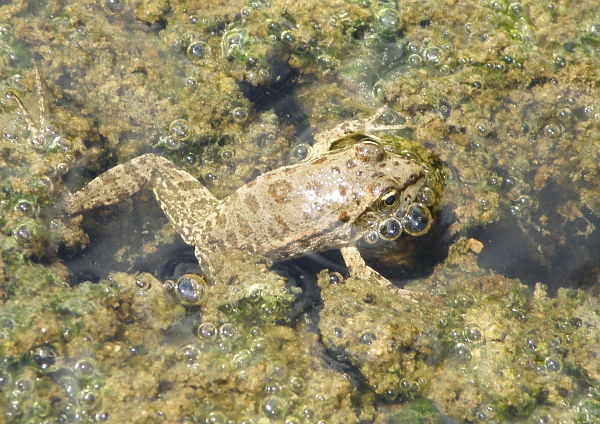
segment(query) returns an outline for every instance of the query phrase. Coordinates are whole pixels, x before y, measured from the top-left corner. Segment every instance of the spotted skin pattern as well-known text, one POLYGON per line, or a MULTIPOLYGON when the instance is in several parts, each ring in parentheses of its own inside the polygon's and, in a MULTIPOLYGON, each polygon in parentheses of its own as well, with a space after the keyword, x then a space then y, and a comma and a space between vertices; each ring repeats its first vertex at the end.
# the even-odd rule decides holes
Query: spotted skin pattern
POLYGON ((241 187, 225 199, 218 200, 193 176, 178 168, 167 159, 153 154, 146 154, 111 169, 96 178, 66 200, 65 211, 72 215, 103 205, 109 205, 134 194, 145 186, 151 187, 162 209, 184 241, 196 248, 196 255, 203 266, 222 257, 224 252, 233 249, 255 253, 277 260, 329 249, 340 249, 352 274, 365 278, 374 278, 386 284, 390 283, 365 264, 354 244, 363 233, 357 225, 366 212, 373 211, 380 196, 393 187, 402 195, 400 201, 408 204, 425 182, 425 169, 420 165, 387 151, 367 138, 347 148, 329 151, 320 144, 316 146, 319 156, 302 163, 283 167, 266 173, 241 187))

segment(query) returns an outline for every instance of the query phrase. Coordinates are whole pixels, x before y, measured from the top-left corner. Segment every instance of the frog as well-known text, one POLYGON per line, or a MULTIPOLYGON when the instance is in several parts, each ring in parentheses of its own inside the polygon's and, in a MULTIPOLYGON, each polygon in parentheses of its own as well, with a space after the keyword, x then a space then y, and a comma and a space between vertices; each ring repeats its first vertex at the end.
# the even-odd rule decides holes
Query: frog
POLYGON ((401 216, 427 187, 427 168, 418 162, 390 151, 376 134, 394 129, 393 125, 379 125, 374 123, 384 112, 379 110, 367 119, 349 121, 315 136, 311 154, 303 161, 265 172, 219 201, 195 176, 179 168, 166 158, 154 153, 147 153, 120 164, 99 175, 78 191, 67 196, 64 203, 65 212, 72 216, 100 206, 109 206, 129 197, 146 187, 150 187, 162 210, 184 242, 194 247, 196 257, 205 276, 218 281, 213 265, 217 261, 222 261, 225 252, 233 250, 252 253, 275 261, 338 248, 351 275, 393 288, 402 295, 410 297, 408 290, 396 289, 391 282, 365 263, 357 246, 358 239, 379 230, 388 233, 400 232, 399 223, 387 229, 381 217, 401 216))

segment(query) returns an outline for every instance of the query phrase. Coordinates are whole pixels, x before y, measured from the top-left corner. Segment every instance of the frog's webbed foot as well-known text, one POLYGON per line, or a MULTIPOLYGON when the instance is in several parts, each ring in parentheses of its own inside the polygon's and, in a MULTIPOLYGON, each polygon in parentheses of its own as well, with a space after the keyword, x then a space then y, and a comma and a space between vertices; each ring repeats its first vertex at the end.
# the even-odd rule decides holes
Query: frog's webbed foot
POLYGON ((165 158, 151 154, 145 154, 125 163, 116 166, 95 178, 79 191, 69 196, 65 201, 64 210, 69 214, 77 214, 96 207, 113 204, 136 193, 146 185, 150 185, 162 209, 187 244, 194 244, 194 233, 208 213, 212 211, 218 202, 214 197, 196 178, 184 171, 179 169, 171 162, 165 158))
POLYGON ((354 133, 370 133, 382 131, 391 131, 398 130, 404 127, 403 125, 390 125, 376 124, 376 121, 392 110, 389 107, 385 106, 380 108, 372 115, 366 118, 357 120, 347 121, 333 128, 319 133, 314 136, 314 142, 312 148, 312 157, 317 157, 330 150, 334 142, 354 133))
POLYGON ((44 133, 47 129, 46 122, 46 109, 41 75, 37 65, 34 61, 33 65, 35 76, 36 92, 39 116, 39 124, 37 126, 27 108, 17 93, 10 91, 7 94, 8 97, 13 99, 17 104, 20 112, 27 124, 30 135, 30 140, 33 145, 43 144, 44 133))
POLYGON ((352 246, 348 246, 340 249, 345 262, 349 270, 351 276, 374 282, 387 288, 393 292, 409 300, 416 302, 416 293, 411 291, 396 287, 393 283, 376 271, 367 265, 356 247, 352 246))

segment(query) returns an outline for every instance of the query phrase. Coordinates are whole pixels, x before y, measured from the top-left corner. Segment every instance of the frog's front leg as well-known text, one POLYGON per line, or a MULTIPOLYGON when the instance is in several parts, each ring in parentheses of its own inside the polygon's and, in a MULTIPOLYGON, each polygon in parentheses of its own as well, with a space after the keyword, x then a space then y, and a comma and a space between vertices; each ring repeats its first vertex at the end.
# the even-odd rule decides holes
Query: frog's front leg
POLYGON ((387 279, 375 270, 367 265, 358 250, 355 246, 340 247, 340 251, 349 270, 350 276, 378 283, 395 292, 399 295, 412 301, 416 301, 414 292, 396 287, 392 282, 387 279))
POLYGON ((147 185, 151 187, 160 206, 184 241, 194 246, 196 238, 196 234, 209 213, 213 211, 218 202, 216 198, 195 178, 186 172, 177 168, 174 164, 165 158, 151 154, 145 154, 125 163, 116 166, 95 178, 79 191, 69 196, 65 202, 65 211, 70 214, 76 214, 100 206, 113 204, 136 193, 147 185))

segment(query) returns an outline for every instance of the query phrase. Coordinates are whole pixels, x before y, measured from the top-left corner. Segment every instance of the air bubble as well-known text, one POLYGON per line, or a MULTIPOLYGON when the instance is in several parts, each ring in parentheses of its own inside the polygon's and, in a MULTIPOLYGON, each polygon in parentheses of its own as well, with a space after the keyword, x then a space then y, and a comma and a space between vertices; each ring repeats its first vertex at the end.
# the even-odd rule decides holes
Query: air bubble
POLYGON ((476 324, 468 324, 465 329, 464 332, 464 336, 467 340, 472 342, 476 342, 480 341, 482 337, 481 332, 479 328, 476 324))
POLYGON ((289 45, 291 45, 295 43, 297 39, 296 38, 295 34, 291 31, 287 30, 288 31, 283 31, 280 36, 281 40, 285 43, 289 45))
POLYGON ((195 305, 199 304, 206 291, 206 282, 200 277, 193 274, 185 274, 178 279, 175 285, 175 296, 183 305, 195 305))
POLYGON ((176 138, 172 136, 166 136, 168 137, 164 137, 164 143, 166 147, 170 150, 178 150, 181 146, 181 142, 176 138))
POLYGON ((85 389, 80 392, 78 396, 78 403, 83 407, 87 409, 94 409, 98 407, 100 403, 100 397, 93 390, 85 389))
POLYGON ((423 59, 420 55, 415 53, 416 54, 413 54, 409 55, 408 59, 408 63, 414 66, 419 66, 422 64, 423 60, 423 59))
POLYGON ((509 207, 509 213, 514 216, 518 216, 519 215, 523 212, 521 207, 518 205, 511 205, 513 206, 509 207))
POLYGON ((327 55, 320 55, 317 57, 317 61, 318 65, 324 69, 329 70, 335 69, 335 65, 336 63, 332 57, 327 55))
POLYGON ((493 0, 490 3, 490 7, 494 10, 498 12, 503 12, 505 9, 505 7, 503 3, 499 1, 493 0))
POLYGON ((363 237, 364 241, 368 244, 374 244, 379 240, 379 236, 377 232, 375 231, 369 231, 365 232, 363 237))
POLYGON ((359 343, 365 345, 371 345, 377 338, 375 334, 371 332, 364 332, 359 338, 359 343))
POLYGON ((32 202, 26 199, 20 199, 22 200, 18 200, 15 206, 15 210, 21 213, 26 216, 30 216, 34 215, 34 209, 35 211, 34 205, 32 202))
POLYGON ((197 156, 193 153, 189 153, 185 155, 183 159, 185 163, 185 165, 190 166, 192 166, 196 164, 197 160, 197 156))
POLYGON ((510 3, 508 7, 509 11, 515 15, 521 15, 523 11, 520 3, 514 2, 516 3, 510 3))
POLYGON ((34 361, 42 372, 46 372, 50 370, 52 366, 56 363, 57 355, 55 348, 53 346, 46 344, 33 348, 32 356, 34 361))
POLYGON ((453 351, 454 355, 458 360, 462 362, 466 362, 470 361, 472 357, 471 352, 468 346, 463 343, 457 343, 454 347, 453 351))
POLYGON ((388 218, 380 223, 378 231, 379 231, 379 235, 382 239, 387 240, 394 240, 398 238, 402 233, 402 225, 398 219, 392 218, 388 218))
POLYGON ((215 339, 218 332, 218 331, 215 325, 211 323, 207 322, 206 322, 199 325, 197 332, 198 337, 202 339, 209 340, 215 339))
POLYGON ((421 48, 419 43, 415 41, 411 41, 407 43, 405 48, 408 53, 411 54, 419 53, 421 52, 421 48))
POLYGON ((199 352, 197 348, 195 346, 191 345, 186 345, 181 348, 180 355, 181 359, 182 359, 189 363, 194 363, 198 357, 199 352))
POLYGON ((481 122, 476 125, 476 126, 478 134, 485 136, 489 135, 491 131, 490 126, 488 122, 481 122))
POLYGON ((186 51, 186 56, 193 62, 198 62, 210 55, 210 47, 206 43, 199 41, 194 42, 190 43, 186 51))
POLYGON ((234 29, 229 31, 228 31, 223 35, 223 39, 222 43, 223 49, 227 56, 233 56, 237 52, 241 50, 243 45, 246 44, 248 36, 246 32, 238 29, 234 29))
POLYGON ((95 419, 95 420, 100 422, 107 421, 108 421, 109 417, 109 414, 106 412, 101 412, 94 415, 95 419))
POLYGON ((244 350, 234 355, 233 359, 233 363, 236 368, 239 369, 247 368, 250 364, 251 358, 251 354, 248 350, 244 350))
POLYGON ((396 11, 390 8, 383 8, 377 12, 376 16, 376 20, 378 28, 381 32, 386 33, 392 33, 398 30, 401 26, 402 22, 396 11))
POLYGON ((233 150, 232 150, 226 149, 228 150, 223 150, 221 153, 221 158, 226 161, 232 160, 235 156, 235 154, 233 150))
POLYGON ((69 171, 69 166, 65 163, 59 163, 56 167, 57 172, 62 175, 64 175, 68 173, 69 171))
POLYGON ((13 234, 17 241, 21 243, 26 244, 31 242, 33 238, 32 231, 29 229, 27 224, 22 224, 17 227, 13 232, 13 234))
POLYGON ((266 346, 266 342, 264 338, 260 337, 257 337, 256 339, 252 341, 251 346, 251 351, 255 352, 259 352, 264 350, 266 346))
POLYGON ((304 391, 306 387, 306 384, 304 380, 300 377, 292 377, 290 380, 290 387, 292 391, 298 394, 304 391))
POLYGON ((334 284, 332 285, 341 284, 344 282, 344 279, 342 275, 338 272, 329 272, 328 276, 328 280, 329 284, 334 284))
POLYGON ((0 389, 7 387, 11 380, 11 375, 7 373, 1 372, 0 373, 0 389))
POLYGON ((77 374, 88 376, 90 376, 94 371, 94 367, 92 363, 90 361, 86 360, 80 360, 75 363, 75 364, 74 368, 77 374))
POLYGON ((562 365, 561 360, 555 357, 548 357, 550 358, 546 358, 545 363, 548 370, 554 372, 559 371, 562 367, 562 365))
POLYGON ((548 137, 553 138, 558 138, 561 136, 562 132, 560 126, 556 125, 557 124, 550 123, 545 126, 543 131, 548 137))
POLYGON ((36 188, 39 188, 40 192, 41 190, 43 194, 49 194, 53 193, 54 189, 54 185, 52 181, 49 177, 45 176, 42 176, 36 183, 36 188))
POLYGON ((572 116, 573 116, 572 112, 570 108, 564 108, 560 110, 557 115, 558 119, 564 122, 567 121, 571 120, 572 116))
POLYGON ((429 207, 433 206, 436 200, 436 196, 434 191, 431 188, 427 187, 423 187, 417 195, 416 200, 426 206, 429 207))
POLYGON ((300 162, 308 158, 312 151, 312 147, 307 144, 301 143, 294 146, 291 151, 290 155, 293 162, 300 162))
POLYGON ((276 418, 281 416, 283 412, 283 404, 282 400, 277 397, 272 396, 268 398, 264 401, 262 410, 265 415, 270 418, 276 418))
POLYGON ((266 21, 267 30, 272 34, 279 34, 281 30, 281 26, 278 22, 268 19, 266 21))
POLYGON ((125 0, 104 0, 103 3, 103 7, 105 11, 109 14, 113 15, 121 13, 124 10, 125 6, 125 0))
POLYGON ((236 338, 239 334, 239 332, 236 327, 232 324, 228 323, 225 323, 220 327, 219 332, 221 338, 226 339, 232 339, 236 338))
POLYGON ((233 117, 236 121, 241 122, 245 121, 248 117, 248 109, 243 107, 237 107, 233 109, 232 114, 233 117))
POLYGON ((148 277, 141 275, 137 275, 135 281, 136 287, 143 291, 147 290, 151 287, 151 283, 148 277))
POLYGON ((420 203, 412 203, 409 207, 406 213, 401 220, 404 231, 413 236, 419 236, 427 233, 430 227, 431 227, 432 219, 431 213, 427 207, 420 203))
POLYGON ((209 413, 205 421, 206 423, 207 424, 227 424, 228 422, 227 418, 226 417, 223 413, 215 411, 209 413))
POLYGON ((54 137, 50 146, 50 148, 56 148, 64 152, 71 150, 72 146, 72 141, 67 138, 63 136, 57 136, 55 137, 54 137))
POLYGON ((439 64, 441 60, 442 52, 438 47, 428 47, 424 52, 424 58, 428 63, 433 64, 439 64))
POLYGON ((188 121, 184 119, 178 119, 171 122, 169 129, 171 133, 174 138, 181 141, 185 140, 189 138, 191 133, 191 129, 188 121))
POLYGON ((163 287, 168 291, 174 291, 176 286, 176 285, 175 281, 168 279, 163 282, 163 287))
POLYGON ((517 198, 515 203, 521 207, 522 208, 530 208, 534 205, 534 201, 530 196, 526 195, 521 195, 517 198))

